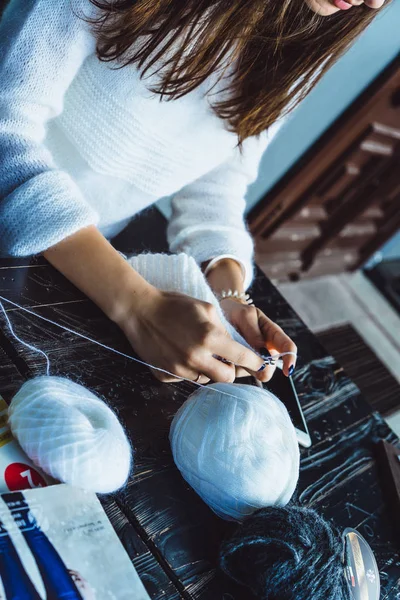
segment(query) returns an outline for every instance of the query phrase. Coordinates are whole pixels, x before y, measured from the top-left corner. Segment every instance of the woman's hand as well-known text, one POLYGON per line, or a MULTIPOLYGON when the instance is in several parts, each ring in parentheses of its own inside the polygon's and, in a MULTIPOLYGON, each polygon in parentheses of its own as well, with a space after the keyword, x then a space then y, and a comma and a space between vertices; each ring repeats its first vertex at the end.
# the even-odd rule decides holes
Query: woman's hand
MULTIPOLYGON (((253 348, 261 352, 265 347, 271 355, 289 352, 297 353, 297 348, 293 341, 289 338, 279 326, 268 318, 262 311, 253 305, 249 305, 237 299, 226 298, 221 300, 221 307, 226 317, 253 348)), ((291 375, 294 369, 296 361, 296 357, 291 354, 282 358, 284 367, 283 370, 286 375, 291 375)), ((267 381, 271 379, 275 369, 273 366, 269 366, 264 370, 256 374, 257 378, 261 381, 267 381)))
POLYGON ((51 263, 100 307, 110 319, 119 325, 142 360, 177 376, 173 377, 154 369, 154 374, 163 381, 171 381, 182 377, 203 382, 209 379, 222 382, 233 381, 235 377, 235 365, 240 365, 252 371, 256 371, 265 364, 257 354, 231 339, 219 319, 214 306, 180 294, 166 293, 158 290, 137 273, 105 239, 95 227, 86 227, 45 252, 45 256, 51 263), (216 359, 216 354, 229 363, 216 359))
MULTIPOLYGON (((259 352, 266 348, 271 354, 278 354, 286 352, 297 352, 296 346, 277 324, 272 321, 260 310, 238 299, 226 298, 221 301, 221 307, 227 318, 253 348, 259 352)), ((214 292, 219 295, 225 290, 233 290, 244 291, 243 284, 243 271, 238 262, 229 258, 218 261, 207 276, 208 281, 214 292)), ((292 374, 297 356, 289 355, 283 358, 284 372, 287 376, 292 374)), ((265 370, 257 374, 258 380, 267 381, 273 376, 274 367, 268 366, 265 370)), ((246 372, 238 371, 237 376, 246 376, 246 372)))
POLYGON ((135 350, 143 360, 169 372, 169 374, 153 370, 154 375, 163 382, 177 381, 180 377, 204 383, 210 380, 220 382, 232 382, 235 378, 235 365, 239 365, 253 372, 257 372, 265 364, 257 354, 231 339, 219 319, 214 306, 181 294, 165 292, 150 287, 141 300, 136 299, 119 324, 135 350), (223 357, 224 363, 214 357, 223 357))

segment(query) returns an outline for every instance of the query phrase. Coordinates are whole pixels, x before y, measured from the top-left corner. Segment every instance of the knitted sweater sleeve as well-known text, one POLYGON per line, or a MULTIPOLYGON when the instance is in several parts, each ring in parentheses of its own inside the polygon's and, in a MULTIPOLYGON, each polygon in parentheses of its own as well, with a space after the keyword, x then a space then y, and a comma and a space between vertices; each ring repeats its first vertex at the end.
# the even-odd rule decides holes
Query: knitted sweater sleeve
POLYGON ((237 148, 229 159, 221 165, 178 192, 172 200, 172 215, 168 229, 168 240, 172 252, 184 252, 194 257, 198 264, 223 256, 234 258, 241 264, 245 272, 245 287, 249 288, 253 277, 253 242, 245 223, 244 215, 246 207, 245 197, 247 188, 257 177, 260 159, 265 149, 281 126, 279 122, 258 138, 248 138, 243 144, 242 152, 237 148))
POLYGON ((77 186, 68 174, 58 169, 44 143, 47 121, 62 112, 64 94, 85 59, 95 48, 95 41, 87 23, 79 17, 83 14, 88 15, 88 0, 14 0, 8 4, 0 24, 0 254, 21 256, 39 253, 82 228, 97 222, 97 215, 82 196, 77 186))

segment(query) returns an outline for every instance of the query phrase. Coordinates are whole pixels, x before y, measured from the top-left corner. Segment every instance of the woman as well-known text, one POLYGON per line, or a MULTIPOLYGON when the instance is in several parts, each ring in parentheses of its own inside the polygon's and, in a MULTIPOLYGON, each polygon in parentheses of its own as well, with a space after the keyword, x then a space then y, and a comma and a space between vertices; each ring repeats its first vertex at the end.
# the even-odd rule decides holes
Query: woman
MULTIPOLYGON (((254 349, 265 347, 271 352, 296 353, 296 347, 283 331, 259 310, 246 304, 244 293, 252 278, 252 242, 243 222, 244 198, 247 185, 256 178, 259 159, 285 114, 299 102, 372 19, 385 0, 152 0, 11 0, 0 24, 0 241, 3 253, 18 256, 41 253, 102 309, 121 328, 143 360, 177 375, 198 381, 233 381, 237 364, 255 373, 264 382, 273 374, 258 355, 229 338, 211 306, 180 294, 164 293, 145 282, 107 241, 123 229, 131 217, 163 196, 172 196, 173 213, 168 230, 171 251, 189 253, 201 265, 215 294, 222 298, 224 291, 235 290, 241 297, 221 299, 222 310, 254 349)), ((286 376, 294 372, 295 354, 287 354, 283 361, 286 376)))

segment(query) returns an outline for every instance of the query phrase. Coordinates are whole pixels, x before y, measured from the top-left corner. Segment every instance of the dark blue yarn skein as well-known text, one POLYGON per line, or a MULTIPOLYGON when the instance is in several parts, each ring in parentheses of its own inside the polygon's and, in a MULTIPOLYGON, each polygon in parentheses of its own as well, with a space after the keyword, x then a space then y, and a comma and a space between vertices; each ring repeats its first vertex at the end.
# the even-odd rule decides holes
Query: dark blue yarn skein
POLYGON ((237 582, 251 589, 257 598, 264 600, 352 600, 351 592, 344 575, 344 568, 342 563, 343 543, 337 531, 314 510, 294 506, 283 508, 273 507, 261 509, 248 518, 240 525, 231 538, 222 543, 220 554, 220 565, 223 571, 237 582))

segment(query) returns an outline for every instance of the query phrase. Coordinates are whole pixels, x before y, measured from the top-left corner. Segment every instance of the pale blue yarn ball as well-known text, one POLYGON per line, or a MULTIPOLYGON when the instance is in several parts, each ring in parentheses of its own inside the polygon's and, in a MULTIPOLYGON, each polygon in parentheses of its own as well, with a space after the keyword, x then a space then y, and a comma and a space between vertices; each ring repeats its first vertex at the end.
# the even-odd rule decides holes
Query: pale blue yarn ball
POLYGON ((295 430, 287 410, 281 401, 268 391, 249 385, 219 383, 196 391, 181 407, 173 420, 170 431, 170 440, 174 460, 184 478, 216 514, 225 519, 239 521, 261 507, 286 505, 293 495, 299 477, 299 449, 295 430))
POLYGON ((25 452, 37 466, 57 480, 88 490, 100 493, 109 493, 115 491, 125 484, 131 470, 132 458, 131 448, 122 426, 114 413, 105 403, 86 388, 65 378, 50 376, 41 376, 30 380, 23 384, 19 391, 14 397, 9 408, 9 422, 12 432, 25 452))

